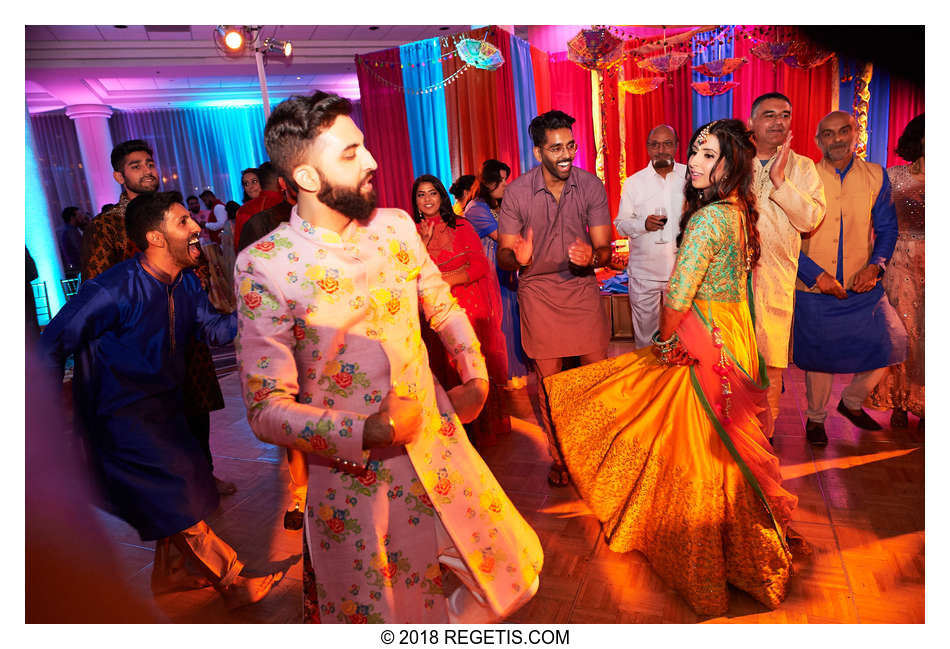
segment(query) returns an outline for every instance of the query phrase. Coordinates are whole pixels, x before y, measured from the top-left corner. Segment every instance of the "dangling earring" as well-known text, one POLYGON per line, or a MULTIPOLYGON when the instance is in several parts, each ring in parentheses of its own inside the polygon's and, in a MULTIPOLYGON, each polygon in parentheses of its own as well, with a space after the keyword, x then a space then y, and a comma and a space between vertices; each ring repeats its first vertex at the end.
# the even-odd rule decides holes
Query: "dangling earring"
POLYGON ((920 174, 921 168, 921 158, 919 158, 913 162, 911 166, 910 171, 912 174, 916 175, 920 174))

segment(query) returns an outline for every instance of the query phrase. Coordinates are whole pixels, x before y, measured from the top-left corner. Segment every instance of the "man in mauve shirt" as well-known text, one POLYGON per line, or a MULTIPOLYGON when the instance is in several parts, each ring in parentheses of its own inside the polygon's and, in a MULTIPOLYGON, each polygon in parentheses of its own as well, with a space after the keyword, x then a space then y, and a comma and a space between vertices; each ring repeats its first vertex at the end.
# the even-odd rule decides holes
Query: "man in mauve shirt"
POLYGON ((570 481, 553 434, 542 378, 562 371, 565 358, 579 357, 582 365, 605 359, 609 337, 609 325, 601 303, 594 268, 606 264, 611 256, 611 221, 604 184, 593 174, 572 165, 577 148, 572 131, 574 118, 556 109, 533 118, 529 128, 536 158, 541 164, 513 181, 507 189, 499 217, 498 266, 505 270, 519 270, 518 300, 521 313, 522 345, 527 356, 533 361, 538 385, 538 401, 535 405, 548 441, 549 452, 553 461, 548 480, 553 486, 566 486, 570 481))

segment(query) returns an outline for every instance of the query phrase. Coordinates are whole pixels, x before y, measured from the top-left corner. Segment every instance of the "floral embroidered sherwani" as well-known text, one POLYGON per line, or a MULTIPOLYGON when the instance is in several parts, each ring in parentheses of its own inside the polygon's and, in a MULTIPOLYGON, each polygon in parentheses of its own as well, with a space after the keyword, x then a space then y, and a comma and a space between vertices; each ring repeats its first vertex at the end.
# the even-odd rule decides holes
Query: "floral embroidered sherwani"
POLYGON ((306 528, 322 622, 440 623, 449 621, 438 557, 462 557, 464 578, 500 618, 510 614, 529 599, 543 560, 537 535, 518 513, 468 439, 444 391, 433 380, 420 334, 419 307, 452 355, 463 381, 488 376, 472 327, 426 252, 409 215, 399 210, 379 209, 368 223, 351 222, 341 234, 313 226, 300 218, 295 207, 289 221, 238 255, 235 274, 239 305, 238 359, 250 425, 259 439, 308 451, 310 470, 306 528), (425 423, 419 438, 409 446, 363 451, 362 426, 390 390, 420 399, 425 423))

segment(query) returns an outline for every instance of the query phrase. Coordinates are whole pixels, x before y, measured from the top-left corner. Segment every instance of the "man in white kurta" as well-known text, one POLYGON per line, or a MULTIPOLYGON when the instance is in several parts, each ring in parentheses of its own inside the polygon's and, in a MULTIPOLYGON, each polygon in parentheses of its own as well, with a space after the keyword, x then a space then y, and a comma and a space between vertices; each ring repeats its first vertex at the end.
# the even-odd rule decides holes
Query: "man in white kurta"
POLYGON ((249 421, 259 439, 306 451, 311 475, 304 526, 316 584, 308 600, 316 600, 320 622, 442 623, 501 620, 526 602, 536 590, 543 556, 538 538, 511 503, 468 440, 459 420, 475 417, 487 393, 487 373, 475 334, 421 241, 411 218, 399 209, 376 209, 371 181, 376 165, 349 113, 348 101, 319 91, 311 98, 291 98, 274 110, 264 134, 270 158, 301 190, 290 220, 239 254, 236 269, 239 303, 238 357, 249 421), (420 332, 419 308, 455 359, 463 384, 447 394, 432 378, 420 332), (443 566, 465 585, 443 594, 443 566), (298 135, 315 123, 323 124, 308 139, 298 135))
POLYGON ((673 160, 679 140, 671 126, 659 125, 649 132, 646 144, 650 162, 646 167, 628 178, 623 185, 620 204, 614 225, 619 234, 628 237, 629 255, 627 267, 628 285, 635 342, 638 349, 649 345, 651 336, 658 328, 661 301, 674 265, 676 254, 676 244, 683 204, 686 166, 673 160), (656 214, 657 208, 664 208, 668 219, 664 225, 661 217, 656 214))
POLYGON ((756 338, 759 350, 765 361, 770 384, 767 395, 772 417, 766 435, 771 437, 779 410, 779 404, 782 388, 782 370, 788 366, 790 340, 801 235, 814 229, 821 221, 825 212, 824 188, 813 161, 792 151, 790 147, 790 125, 792 108, 789 99, 779 93, 768 93, 753 101, 750 123, 757 152, 754 181, 761 255, 753 274, 753 284, 756 338))

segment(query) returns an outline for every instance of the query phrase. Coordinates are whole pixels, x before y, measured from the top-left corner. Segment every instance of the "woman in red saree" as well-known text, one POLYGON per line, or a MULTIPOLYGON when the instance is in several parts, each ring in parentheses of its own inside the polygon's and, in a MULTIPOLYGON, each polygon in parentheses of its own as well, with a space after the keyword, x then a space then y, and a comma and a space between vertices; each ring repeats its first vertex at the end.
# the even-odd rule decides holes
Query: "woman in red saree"
POLYGON ((762 430, 770 413, 765 401, 766 373, 755 342, 749 275, 760 254, 751 166, 755 152, 741 121, 720 119, 695 132, 690 143, 686 205, 681 224, 682 239, 653 346, 547 378, 547 383, 556 434, 576 487, 603 525, 609 548, 620 553, 637 549, 647 557, 655 571, 700 615, 721 615, 728 610, 728 583, 745 591, 772 609, 784 599, 792 565, 785 529, 798 499, 782 488, 778 460, 762 430))
MULTIPOLYGON (((442 277, 451 287, 452 294, 465 311, 473 327, 485 357, 490 380, 489 395, 480 417, 465 426, 475 446, 493 443, 497 435, 510 433, 510 418, 504 413, 503 388, 507 381, 507 353, 506 342, 501 330, 502 312, 500 290, 494 269, 490 267, 479 238, 471 224, 455 214, 447 192, 439 179, 431 175, 423 175, 415 180, 412 189, 413 217, 430 256, 442 272, 442 277)), ((437 335, 424 325, 422 334, 429 353, 429 363, 434 375, 446 391, 459 384, 460 379, 437 335)))

